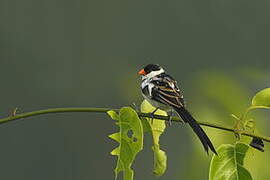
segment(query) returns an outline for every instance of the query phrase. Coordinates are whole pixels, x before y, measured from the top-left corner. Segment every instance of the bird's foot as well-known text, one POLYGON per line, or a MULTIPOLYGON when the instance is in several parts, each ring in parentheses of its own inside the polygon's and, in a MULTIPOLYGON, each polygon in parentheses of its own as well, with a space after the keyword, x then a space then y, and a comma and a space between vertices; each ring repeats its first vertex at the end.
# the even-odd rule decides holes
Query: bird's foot
POLYGON ((172 116, 168 115, 168 118, 167 125, 170 126, 172 125, 172 116))
POLYGON ((155 112, 160 108, 158 107, 150 114, 151 116, 151 124, 153 124, 153 119, 154 121, 155 112))
POLYGON ((170 126, 172 125, 172 120, 173 110, 171 109, 167 116, 168 116, 168 124, 167 122, 168 126, 170 126))

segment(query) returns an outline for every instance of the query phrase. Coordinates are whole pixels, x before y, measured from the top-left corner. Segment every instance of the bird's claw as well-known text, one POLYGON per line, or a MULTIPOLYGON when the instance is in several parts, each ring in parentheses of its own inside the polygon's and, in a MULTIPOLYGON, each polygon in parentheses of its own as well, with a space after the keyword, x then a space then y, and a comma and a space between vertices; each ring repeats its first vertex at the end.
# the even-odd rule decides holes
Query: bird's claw
POLYGON ((168 114, 168 126, 171 126, 172 124, 172 119, 173 111, 172 108, 168 114))
POLYGON ((156 108, 150 115, 151 115, 151 124, 153 124, 153 120, 154 120, 155 113, 159 108, 160 107, 156 108))
POLYGON ((168 115, 168 118, 167 125, 170 126, 172 125, 172 116, 170 115, 168 115))

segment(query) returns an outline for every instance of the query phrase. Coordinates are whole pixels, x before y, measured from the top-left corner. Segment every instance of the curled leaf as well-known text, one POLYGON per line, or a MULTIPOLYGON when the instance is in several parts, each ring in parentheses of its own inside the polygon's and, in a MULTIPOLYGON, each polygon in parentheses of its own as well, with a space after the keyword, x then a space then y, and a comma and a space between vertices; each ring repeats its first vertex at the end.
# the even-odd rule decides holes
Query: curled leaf
MULTIPOLYGON (((159 139, 161 135, 164 131, 166 127, 165 121, 156 119, 146 118, 145 119, 146 120, 145 122, 148 129, 151 133, 153 138, 153 144, 152 149, 154 153, 154 169, 153 171, 155 175, 160 176, 164 174, 166 170, 167 164, 167 158, 166 153, 162 150, 160 149, 159 140, 159 139)), ((141 105, 141 112, 146 113, 152 113, 156 108, 151 105, 148 101, 144 100, 141 105)), ((167 116, 167 114, 166 112, 161 110, 157 110, 154 114, 167 116)))
POLYGON ((154 144, 152 147, 152 149, 154 153, 154 169, 153 171, 156 176, 160 176, 164 174, 166 170, 167 164, 167 157, 165 151, 161 150, 158 144, 154 144))

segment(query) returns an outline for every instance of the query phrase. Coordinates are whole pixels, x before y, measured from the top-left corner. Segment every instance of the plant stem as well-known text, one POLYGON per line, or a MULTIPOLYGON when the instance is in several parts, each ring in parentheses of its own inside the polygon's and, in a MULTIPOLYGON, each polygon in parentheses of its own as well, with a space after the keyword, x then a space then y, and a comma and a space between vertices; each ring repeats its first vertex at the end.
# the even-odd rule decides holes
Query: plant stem
MULTIPOLYGON (((75 112, 90 112, 101 113, 105 113, 110 110, 119 111, 119 109, 105 108, 93 108, 83 107, 79 107, 77 108, 54 108, 42 110, 40 110, 24 113, 17 114, 13 113, 13 114, 7 117, 0 119, 0 124, 6 123, 17 120, 30 117, 35 116, 46 114, 58 113, 75 112)), ((200 125, 218 129, 230 132, 235 132, 233 128, 228 127, 213 123, 206 122, 202 122, 198 121, 200 125)), ((145 113, 137 112, 140 117, 145 117, 163 120, 169 121, 169 117, 168 116, 154 115, 153 117, 153 115, 149 113, 145 113)), ((247 132, 244 131, 240 134, 246 136, 259 138, 265 141, 270 142, 270 138, 268 137, 262 136, 247 132)), ((171 120, 176 122, 180 122, 182 120, 178 117, 172 117, 171 120)))
POLYGON ((251 110, 260 109, 270 109, 270 107, 266 106, 249 106, 251 107, 247 108, 245 112, 241 118, 243 120, 245 120, 247 116, 247 115, 251 110))

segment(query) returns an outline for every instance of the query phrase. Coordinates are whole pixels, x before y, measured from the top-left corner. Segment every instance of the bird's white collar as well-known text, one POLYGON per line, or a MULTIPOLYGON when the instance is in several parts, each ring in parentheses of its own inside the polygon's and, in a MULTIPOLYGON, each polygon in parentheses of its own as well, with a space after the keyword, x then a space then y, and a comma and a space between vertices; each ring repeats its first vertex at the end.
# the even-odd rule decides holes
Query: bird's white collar
POLYGON ((149 79, 150 79, 162 73, 164 73, 164 69, 161 69, 157 71, 153 71, 144 76, 142 76, 142 80, 149 79))

